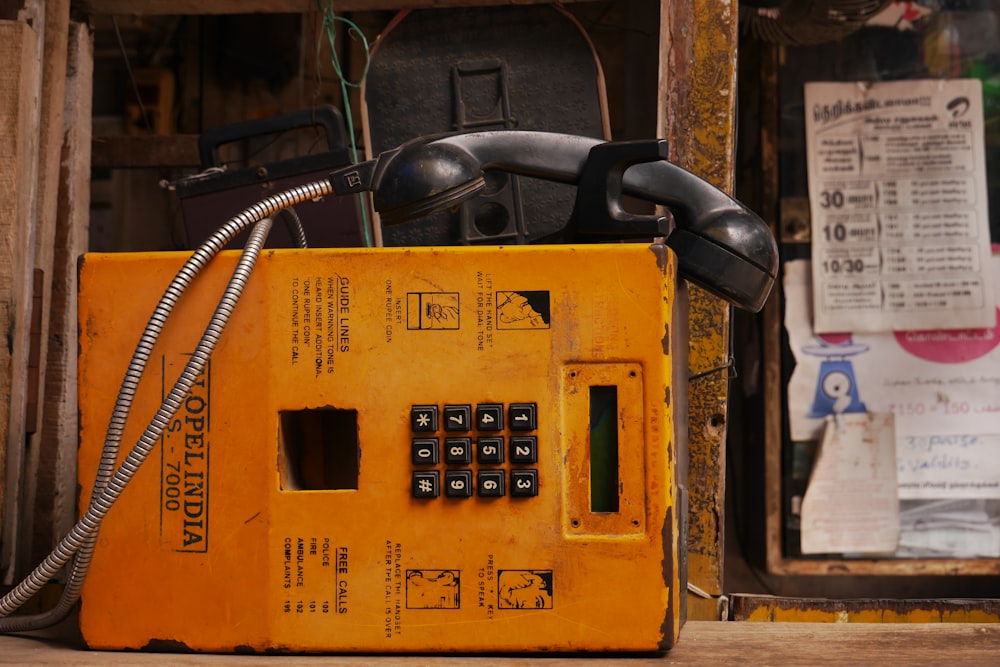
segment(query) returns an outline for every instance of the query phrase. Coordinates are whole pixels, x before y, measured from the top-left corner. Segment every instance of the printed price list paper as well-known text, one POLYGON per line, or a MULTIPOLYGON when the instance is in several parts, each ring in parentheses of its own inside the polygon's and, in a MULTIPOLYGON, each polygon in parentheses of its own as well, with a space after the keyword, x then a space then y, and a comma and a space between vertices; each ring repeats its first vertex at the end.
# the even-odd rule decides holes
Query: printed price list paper
POLYGON ((974 79, 851 83, 814 82, 805 85, 806 130, 812 235, 814 323, 816 333, 861 332, 935 328, 992 327, 996 322, 995 297, 991 271, 981 83, 974 79))

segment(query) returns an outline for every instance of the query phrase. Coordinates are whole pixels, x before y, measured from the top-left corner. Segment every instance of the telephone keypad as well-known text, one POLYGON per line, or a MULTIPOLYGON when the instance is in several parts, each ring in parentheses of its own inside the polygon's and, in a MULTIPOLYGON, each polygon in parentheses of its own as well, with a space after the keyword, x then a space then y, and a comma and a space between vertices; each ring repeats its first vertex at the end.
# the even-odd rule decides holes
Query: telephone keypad
POLYGON ((442 495, 449 498, 469 498, 475 495, 483 498, 528 497, 538 496, 539 484, 538 469, 502 466, 507 461, 514 466, 531 465, 538 463, 538 436, 524 433, 537 430, 537 403, 514 403, 446 404, 439 410, 439 406, 426 404, 412 406, 410 415, 411 429, 415 436, 411 440, 411 461, 414 466, 436 466, 442 457, 446 468, 442 473, 438 470, 413 470, 412 475, 412 497, 424 499, 436 498, 442 495), (439 431, 450 433, 470 432, 470 436, 451 436, 443 438, 443 456, 440 452, 440 438, 422 436, 439 431), (474 458, 477 466, 501 466, 470 469, 474 458), (505 428, 519 435, 503 436, 505 428))

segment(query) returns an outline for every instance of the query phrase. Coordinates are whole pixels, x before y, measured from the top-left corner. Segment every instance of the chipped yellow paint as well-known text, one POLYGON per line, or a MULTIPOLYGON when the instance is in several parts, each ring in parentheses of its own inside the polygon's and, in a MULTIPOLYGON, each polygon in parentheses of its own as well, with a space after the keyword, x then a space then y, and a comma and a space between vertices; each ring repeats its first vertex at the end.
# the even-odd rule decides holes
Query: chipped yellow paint
MULTIPOLYGON (((658 118, 661 136, 669 138, 671 159, 722 189, 731 192, 733 184, 737 35, 737 4, 735 0, 661 0, 661 95, 658 118)), ((723 301, 697 288, 692 288, 691 301, 689 365, 692 380, 689 391, 689 500, 688 575, 691 582, 714 597, 722 594, 725 464, 729 347, 729 307, 723 301)), ((709 620, 718 619, 717 601, 688 595, 688 619, 709 620)))
POLYGON ((857 623, 1000 623, 1000 600, 991 599, 961 600, 934 600, 861 599, 841 600, 798 598, 776 598, 768 596, 736 596, 732 599, 734 620, 768 622, 857 623))

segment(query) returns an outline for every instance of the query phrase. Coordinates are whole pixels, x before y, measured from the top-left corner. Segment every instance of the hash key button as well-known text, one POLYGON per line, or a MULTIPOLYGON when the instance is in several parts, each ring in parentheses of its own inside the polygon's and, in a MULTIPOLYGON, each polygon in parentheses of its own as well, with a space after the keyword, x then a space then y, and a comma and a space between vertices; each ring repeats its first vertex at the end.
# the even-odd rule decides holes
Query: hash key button
POLYGON ((440 491, 438 471, 427 471, 423 472, 412 472, 412 496, 415 498, 435 498, 439 496, 440 491))
POLYGON ((534 403, 512 403, 509 407, 510 429, 514 431, 532 431, 536 429, 536 419, 537 405, 534 403))

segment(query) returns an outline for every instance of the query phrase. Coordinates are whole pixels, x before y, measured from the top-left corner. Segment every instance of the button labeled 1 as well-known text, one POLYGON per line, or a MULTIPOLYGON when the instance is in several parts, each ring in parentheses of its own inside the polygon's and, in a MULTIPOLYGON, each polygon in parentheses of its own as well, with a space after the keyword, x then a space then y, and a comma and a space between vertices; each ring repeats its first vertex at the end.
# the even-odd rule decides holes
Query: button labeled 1
POLYGON ((511 403, 508 410, 510 421, 510 429, 516 431, 531 431, 536 429, 536 417, 537 407, 535 403, 511 403))

